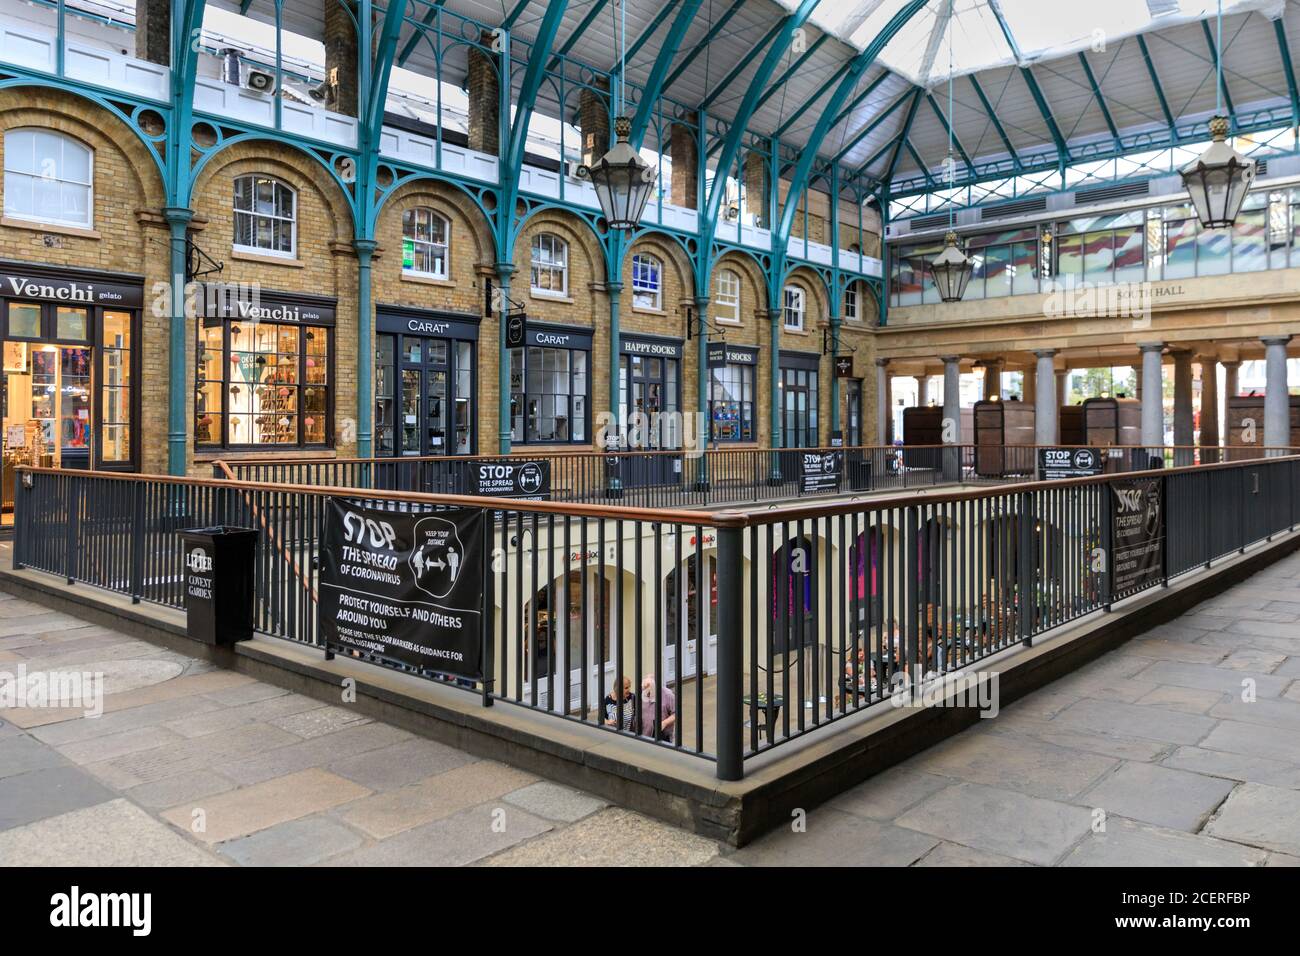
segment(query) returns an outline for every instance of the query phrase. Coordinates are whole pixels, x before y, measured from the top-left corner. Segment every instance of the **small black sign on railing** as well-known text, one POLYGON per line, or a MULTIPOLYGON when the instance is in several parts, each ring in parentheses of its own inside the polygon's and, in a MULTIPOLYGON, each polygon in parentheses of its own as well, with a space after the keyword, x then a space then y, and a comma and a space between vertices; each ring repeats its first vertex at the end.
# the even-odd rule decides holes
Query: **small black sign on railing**
POLYGON ((1038 452, 1039 475, 1045 480, 1056 480, 1095 476, 1102 473, 1105 461, 1099 448, 1053 448, 1039 447, 1038 452))
POLYGON ((320 556, 319 613, 320 638, 326 649, 474 680, 483 679, 481 626, 484 602, 486 521, 483 508, 448 508, 427 512, 397 512, 366 507, 347 499, 332 496, 327 502, 320 556))
POLYGON ((804 451, 799 454, 800 466, 801 492, 805 494, 824 494, 838 491, 843 473, 843 452, 804 451))
POLYGON ((471 487, 468 493, 477 496, 502 497, 533 501, 549 500, 551 495, 551 461, 543 460, 478 462, 472 463, 470 473, 471 487))

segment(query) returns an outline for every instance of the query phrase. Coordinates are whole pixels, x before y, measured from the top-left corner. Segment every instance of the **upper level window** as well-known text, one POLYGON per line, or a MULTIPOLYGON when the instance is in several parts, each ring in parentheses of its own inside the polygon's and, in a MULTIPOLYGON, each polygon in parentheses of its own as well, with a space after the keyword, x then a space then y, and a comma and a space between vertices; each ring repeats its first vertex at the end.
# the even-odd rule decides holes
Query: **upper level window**
POLYGON ((844 299, 844 318, 849 321, 861 321, 861 314, 859 310, 859 299, 857 283, 851 283, 845 288, 844 299))
POLYGON ((293 189, 281 181, 262 174, 253 174, 239 177, 234 182, 234 247, 238 250, 264 254, 293 257, 296 250, 296 195, 293 189))
POLYGON ((784 290, 783 317, 784 325, 787 330, 802 331, 804 327, 805 307, 805 294, 803 289, 793 286, 786 286, 784 290))
POLYGON ((433 210, 425 207, 407 209, 403 214, 403 273, 440 279, 448 279, 448 267, 449 222, 433 210))
POLYGON ((66 135, 43 129, 15 129, 6 131, 4 141, 4 215, 45 223, 90 228, 93 220, 93 152, 89 147, 66 135))
POLYGON ((556 235, 548 233, 541 233, 533 237, 531 249, 531 293, 547 296, 566 296, 568 292, 568 247, 566 242, 556 235))
POLYGON ((632 286, 634 307, 661 311, 663 299, 662 288, 662 264, 658 258, 647 254, 635 254, 632 259, 632 286))
POLYGON ((738 274, 730 270, 724 269, 719 272, 717 277, 714 308, 715 317, 719 322, 736 323, 741 322, 740 307, 740 280, 738 274))

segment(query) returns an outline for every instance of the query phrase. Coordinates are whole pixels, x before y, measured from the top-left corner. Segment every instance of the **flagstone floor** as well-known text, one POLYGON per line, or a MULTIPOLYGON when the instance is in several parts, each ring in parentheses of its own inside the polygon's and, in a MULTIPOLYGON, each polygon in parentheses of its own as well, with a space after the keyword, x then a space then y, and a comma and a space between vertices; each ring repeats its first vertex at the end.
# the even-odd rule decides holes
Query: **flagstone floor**
POLYGON ((104 714, 88 718, 77 710, 0 708, 0 865, 407 865, 675 864, 680 865, 1300 865, 1300 555, 1295 555, 945 742, 737 851, 569 788, 302 696, 0 593, 0 673, 93 671, 105 674, 104 714))

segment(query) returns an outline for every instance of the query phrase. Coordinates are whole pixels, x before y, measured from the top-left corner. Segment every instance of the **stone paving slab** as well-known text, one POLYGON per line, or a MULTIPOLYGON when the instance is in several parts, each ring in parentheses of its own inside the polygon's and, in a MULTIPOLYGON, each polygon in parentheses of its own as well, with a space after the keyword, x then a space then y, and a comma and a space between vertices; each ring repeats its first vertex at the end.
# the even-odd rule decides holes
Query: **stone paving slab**
POLYGON ((70 811, 102 803, 114 798, 114 793, 82 769, 71 766, 57 766, 27 772, 0 779, 0 831, 70 811))
POLYGON ((993 786, 1000 786, 1030 795, 1066 801, 1080 793, 1118 765, 1114 759, 1058 747, 1030 738, 1015 738, 983 732, 980 726, 931 748, 911 761, 913 769, 993 786))
POLYGON ((939 842, 932 836, 909 829, 849 814, 831 807, 823 807, 808 813, 805 831, 782 826, 734 853, 731 859, 749 866, 909 866, 922 857, 939 842))
POLYGON ((1162 661, 1154 663, 1139 673, 1139 679, 1148 680, 1154 683, 1215 691, 1239 696, 1243 690, 1243 680, 1251 679, 1258 697, 1274 697, 1280 695, 1289 682, 1284 678, 1266 674, 1251 673, 1230 668, 1204 664, 1188 664, 1162 661))
POLYGON ((521 810, 510 811, 503 816, 498 813, 500 807, 485 804, 462 810, 448 817, 407 830, 391 838, 328 861, 328 865, 397 866, 459 866, 471 864, 550 830, 552 825, 521 810))
POLYGON ((507 794, 503 797, 506 802, 521 808, 538 817, 568 823, 574 822, 608 806, 607 802, 577 790, 543 780, 507 794))
POLYGON ((309 866, 359 847, 365 841, 361 835, 328 816, 319 814, 275 825, 246 837, 225 843, 218 848, 220 853, 243 866, 309 866))
POLYGON ((1071 729, 1125 736, 1129 735, 1164 742, 1188 744, 1196 744, 1215 728, 1216 722, 1210 718, 1155 707, 1085 699, 1064 710, 1053 721, 1071 729))
POLYGON ((707 865, 718 858, 718 845, 712 841, 621 808, 608 808, 575 823, 488 859, 485 864, 493 866, 608 866, 641 867, 707 865))
POLYGON ((68 760, 57 752, 40 744, 28 736, 15 734, 0 738, 0 778, 12 777, 32 770, 49 768, 69 764, 68 760))
POLYGON ((1198 831, 1236 784, 1223 779, 1146 763, 1126 763, 1089 790, 1080 799, 1088 805, 1103 809, 1108 816, 1116 815, 1159 826, 1191 832, 1198 831))
POLYGON ((338 759, 384 747, 413 737, 409 732, 382 723, 369 723, 358 726, 350 726, 334 733, 304 741, 291 733, 270 725, 247 725, 251 727, 264 727, 278 735, 281 741, 295 741, 286 746, 261 747, 247 755, 232 754, 236 759, 224 759, 213 764, 213 768, 244 786, 317 766, 324 766, 338 759))
POLYGON ((840 810, 860 816, 884 822, 892 820, 930 795, 955 784, 952 778, 915 770, 910 760, 907 764, 876 776, 832 799, 829 805, 840 810))
POLYGON ((349 824, 379 840, 424 823, 443 818, 473 805, 496 799, 536 781, 535 777, 525 772, 492 761, 481 761, 446 771, 418 783, 369 797, 339 811, 339 816, 349 824))
POLYGON ((1236 789, 1206 828, 1208 834, 1248 845, 1266 848, 1290 855, 1300 855, 1300 792, 1256 783, 1245 783, 1236 789))
POLYGON ((1300 765, 1264 757, 1191 747, 1179 747, 1161 761, 1164 766, 1233 780, 1263 783, 1281 787, 1300 788, 1300 765))
POLYGON ((371 793, 367 789, 321 769, 313 768, 261 783, 181 804, 164 812, 161 816, 179 828, 193 832, 197 839, 210 844, 219 843, 362 798, 371 793), (204 826, 196 831, 194 825, 196 811, 202 813, 204 826))
POLYGON ((976 849, 989 851, 1040 865, 1050 865, 1072 848, 1090 829, 1092 814, 1087 809, 1001 789, 970 783, 963 783, 939 792, 899 818, 896 824, 976 849))
POLYGON ((1107 819, 1105 833, 1090 833, 1060 864, 1069 867, 1097 866, 1120 867, 1257 866, 1262 864, 1266 854, 1259 850, 1234 843, 1147 825, 1115 817, 1107 819))
POLYGON ((387 791, 410 785, 435 775, 477 761, 471 755, 440 743, 420 738, 411 739, 329 762, 331 771, 376 791, 387 791))
POLYGON ((121 798, 50 817, 24 827, 0 832, 0 865, 14 866, 122 867, 131 866, 219 866, 222 861, 194 844, 129 801, 121 798))

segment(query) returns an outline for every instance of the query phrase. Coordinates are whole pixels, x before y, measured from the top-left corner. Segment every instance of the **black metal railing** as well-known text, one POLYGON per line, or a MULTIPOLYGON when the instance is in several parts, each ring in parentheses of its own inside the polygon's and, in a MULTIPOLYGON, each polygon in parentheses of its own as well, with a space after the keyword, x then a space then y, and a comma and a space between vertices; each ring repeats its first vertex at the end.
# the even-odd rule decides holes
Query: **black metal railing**
MULTIPOLYGON (((843 494, 884 493, 956 484, 1000 484, 1034 479, 1039 474, 1039 448, 1032 445, 863 446, 811 449, 714 449, 696 452, 668 451, 571 452, 531 454, 525 450, 506 456, 442 456, 353 459, 226 459, 214 463, 214 477, 282 484, 360 488, 369 490, 471 495, 478 489, 477 475, 481 468, 531 461, 545 464, 548 474, 548 501, 610 503, 643 508, 721 506, 843 494), (836 482, 806 484, 802 477, 802 458, 805 453, 839 454, 839 470, 836 482)), ((1217 449, 1117 446, 1100 449, 1106 473, 1218 461, 1217 449)))
POLYGON ((478 508, 488 513, 490 562, 483 593, 485 679, 470 688, 487 702, 504 702, 619 733, 717 762, 719 777, 740 777, 745 761, 940 676, 971 668, 1034 637, 1296 527, 1300 519, 1300 455, 883 498, 800 502, 749 509, 701 511, 568 502, 531 502, 298 484, 22 469, 16 484, 15 564, 178 609, 185 604, 179 528, 238 524, 260 530, 255 569, 256 629, 263 634, 319 647, 316 595, 324 510, 330 496, 343 495, 392 510, 478 508), (646 682, 658 705, 610 696, 625 676, 636 694, 646 682))

